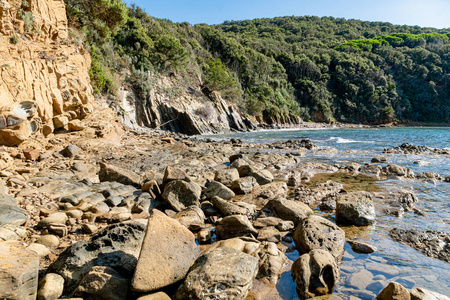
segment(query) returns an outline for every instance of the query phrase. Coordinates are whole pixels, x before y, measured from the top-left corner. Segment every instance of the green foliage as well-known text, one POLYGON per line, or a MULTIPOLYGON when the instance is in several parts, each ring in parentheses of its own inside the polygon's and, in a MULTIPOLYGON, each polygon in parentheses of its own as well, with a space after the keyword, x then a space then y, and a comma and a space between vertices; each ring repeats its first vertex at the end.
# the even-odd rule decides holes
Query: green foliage
POLYGON ((102 62, 100 49, 94 46, 90 47, 91 59, 91 67, 89 71, 90 78, 94 89, 95 94, 101 93, 105 93, 116 94, 117 88, 118 88, 118 84, 114 78, 113 74, 111 73, 109 68, 102 62))
POLYGON ((15 35, 13 35, 12 37, 11 35, 10 42, 13 44, 17 44, 19 42, 19 38, 15 35))
POLYGON ((227 69, 220 59, 209 59, 207 62, 205 73, 206 80, 205 85, 211 90, 221 91, 226 98, 233 99, 239 98, 241 94, 239 86, 237 81, 227 69))

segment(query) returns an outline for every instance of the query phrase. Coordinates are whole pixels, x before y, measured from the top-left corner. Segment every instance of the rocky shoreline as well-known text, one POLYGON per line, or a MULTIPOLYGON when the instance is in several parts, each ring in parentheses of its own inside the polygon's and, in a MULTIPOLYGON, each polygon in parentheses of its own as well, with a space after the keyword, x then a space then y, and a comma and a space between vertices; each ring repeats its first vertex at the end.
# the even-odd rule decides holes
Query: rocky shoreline
MULTIPOLYGON (((389 281, 402 281, 398 273, 386 272, 382 279, 374 280, 371 270, 383 268, 374 262, 362 270, 339 269, 347 241, 357 253, 370 253, 378 250, 370 244, 347 239, 343 226, 365 227, 377 221, 373 200, 382 198, 388 207, 386 214, 422 213, 413 204, 419 200, 407 190, 392 196, 370 191, 361 185, 350 186, 324 178, 317 181, 317 174, 341 175, 373 182, 374 178, 393 177, 408 180, 446 180, 437 174, 415 174, 405 167, 389 164, 330 164, 319 162, 302 163, 302 159, 315 145, 308 140, 290 141, 259 145, 243 143, 239 140, 219 141, 206 140, 160 131, 139 133, 125 129, 110 110, 95 109, 74 131, 63 131, 26 141, 17 147, 2 147, 0 154, 1 179, 0 190, 0 298, 15 299, 56 299, 61 298, 106 299, 281 299, 276 288, 280 274, 290 269, 299 297, 306 298, 329 294, 340 281, 340 273, 344 275, 355 289, 333 294, 333 299, 362 299, 380 294, 377 299, 449 299, 445 296, 418 288, 408 290, 396 283, 387 285, 389 281), (314 213, 318 206, 322 211, 335 211, 337 224, 314 213), (300 256, 294 263, 285 255, 298 250, 300 256), (370 277, 371 287, 360 283, 370 277)), ((412 242, 404 242, 427 255, 448 261, 449 236, 439 232, 440 241, 426 243, 426 252, 412 242)), ((381 156, 373 161, 382 162, 381 156)))

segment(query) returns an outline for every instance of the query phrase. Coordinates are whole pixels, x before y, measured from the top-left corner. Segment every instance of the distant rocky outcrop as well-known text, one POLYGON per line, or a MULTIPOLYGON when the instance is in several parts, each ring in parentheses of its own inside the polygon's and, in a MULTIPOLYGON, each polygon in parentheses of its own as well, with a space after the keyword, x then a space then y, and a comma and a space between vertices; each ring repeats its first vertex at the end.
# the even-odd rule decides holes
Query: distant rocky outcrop
POLYGON ((90 105, 93 100, 92 90, 88 72, 90 65, 90 56, 82 46, 68 45, 68 30, 64 0, 39 0, 27 2, 26 7, 20 7, 15 0, 0 0, 0 97, 1 101, 0 114, 0 144, 16 146, 35 133, 42 132, 49 135, 56 129, 63 128, 68 129, 68 125, 71 120, 82 118, 91 111, 90 105), (24 18, 25 13, 29 18, 24 18))

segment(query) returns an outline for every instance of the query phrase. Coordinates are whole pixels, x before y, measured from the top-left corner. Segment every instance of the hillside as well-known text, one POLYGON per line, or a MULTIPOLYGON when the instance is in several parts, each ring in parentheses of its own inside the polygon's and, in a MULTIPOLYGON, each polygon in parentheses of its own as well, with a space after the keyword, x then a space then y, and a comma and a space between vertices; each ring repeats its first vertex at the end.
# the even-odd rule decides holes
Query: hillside
MULTIPOLYGON (((119 12, 114 24, 109 24, 101 13, 95 14, 89 22, 83 21, 89 8, 67 0, 70 25, 84 33, 92 59, 91 77, 97 93, 116 93, 119 86, 131 87, 143 107, 150 103, 155 92, 155 83, 169 79, 174 84, 157 88, 164 91, 165 100, 185 98, 189 95, 200 94, 201 104, 212 100, 205 97, 212 91, 218 91, 225 101, 256 123, 277 124, 295 124, 304 121, 376 124, 394 122, 450 122, 450 89, 449 85, 450 51, 450 30, 393 25, 388 23, 313 17, 287 17, 225 22, 219 25, 176 23, 151 17, 138 7, 127 8, 119 1, 104 1, 111 9, 119 12), (99 23, 105 26, 92 26, 99 23)), ((208 115, 208 107, 205 103, 204 108, 189 112, 191 119, 208 115)))

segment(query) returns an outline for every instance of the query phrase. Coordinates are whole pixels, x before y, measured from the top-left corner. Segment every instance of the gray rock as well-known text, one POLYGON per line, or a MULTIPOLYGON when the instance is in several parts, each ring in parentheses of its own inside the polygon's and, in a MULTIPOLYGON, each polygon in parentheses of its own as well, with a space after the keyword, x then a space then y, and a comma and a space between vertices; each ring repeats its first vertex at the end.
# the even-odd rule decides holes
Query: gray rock
POLYGON ((373 274, 370 272, 364 269, 363 269, 358 272, 354 273, 348 278, 347 283, 350 286, 360 290, 365 290, 368 285, 373 282, 373 274))
POLYGON ((1 194, 0 192, 0 204, 15 205, 17 204, 17 200, 13 197, 5 194, 1 194))
POLYGON ((254 187, 258 185, 256 180, 254 177, 249 176, 241 178, 240 178, 233 181, 230 188, 238 194, 246 194, 251 193, 254 188, 254 187))
POLYGON ((333 256, 327 251, 319 249, 315 249, 308 253, 300 256, 293 264, 291 268, 291 272, 293 279, 296 284, 298 293, 305 298, 310 298, 331 293, 335 284, 339 283, 339 274, 338 267, 333 256))
POLYGON ((346 241, 351 245, 353 251, 359 253, 372 253, 378 250, 377 249, 377 248, 367 243, 359 241, 350 240, 346 241))
POLYGON ((337 202, 336 213, 336 221, 339 223, 351 224, 359 226, 363 226, 373 224, 375 221, 375 209, 373 204, 372 197, 370 193, 364 192, 354 192, 346 194, 340 195, 337 202))
POLYGON ((39 289, 37 295, 37 300, 52 300, 59 299, 63 293, 64 285, 64 278, 58 274, 52 273, 47 273, 39 282, 39 289))
POLYGON ((163 213, 155 209, 151 212, 146 233, 132 282, 132 290, 140 292, 147 292, 159 289, 174 283, 182 279, 187 273, 200 252, 198 247, 195 242, 195 236, 186 228, 177 221, 167 216, 163 213))
POLYGON ((212 200, 212 204, 220 211, 223 216, 238 215, 248 215, 250 216, 254 214, 254 209, 255 209, 254 205, 252 205, 242 202, 233 202, 227 201, 218 197, 213 197, 212 200))
POLYGON ((230 188, 232 187, 232 182, 238 179, 239 179, 239 173, 237 169, 233 168, 229 169, 227 169, 217 170, 215 174, 214 180, 220 182, 226 186, 230 188))
POLYGON ((75 145, 70 145, 68 146, 62 150, 62 153, 64 157, 67 157, 71 158, 76 156, 80 151, 80 149, 75 145))
POLYGON ((200 205, 199 201, 201 193, 201 187, 194 182, 188 182, 181 180, 173 180, 166 184, 164 190, 162 197, 163 197, 164 201, 168 203, 174 210, 178 212, 182 210, 191 205, 199 206, 200 205))
POLYGON ((314 213, 309 206, 305 204, 298 201, 282 199, 272 200, 267 203, 266 207, 278 215, 281 219, 291 221, 293 222, 296 227, 301 220, 302 219, 314 213))
POLYGON ((249 289, 258 271, 258 259, 254 257, 237 250, 225 247, 220 247, 204 254, 197 259, 186 277, 184 282, 175 295, 175 299, 183 300, 186 299, 245 299, 249 289))
POLYGON ((308 253, 312 250, 317 249, 325 250, 331 253, 337 262, 341 262, 344 251, 345 237, 345 232, 332 222, 320 216, 310 215, 299 222, 294 234, 294 239, 295 243, 302 253, 308 253))
POLYGON ((130 170, 100 162, 100 170, 98 175, 100 182, 118 182, 127 185, 131 185, 140 188, 142 182, 142 178, 134 172, 130 170))
POLYGON ((235 193, 230 189, 223 184, 219 182, 213 180, 203 192, 209 199, 211 199, 215 196, 219 197, 223 199, 229 200, 235 196, 235 193))
POLYGON ((82 297, 85 300, 123 300, 127 299, 128 289, 129 284, 127 279, 121 276, 121 274, 112 268, 105 266, 94 266, 83 278, 75 291, 74 295, 82 297))
POLYGON ((222 219, 222 220, 216 228, 216 234, 219 239, 226 239, 243 236, 250 235, 257 236, 258 232, 252 225, 246 216, 238 215, 234 215, 232 216, 228 216, 222 219))
POLYGON ((20 226, 24 224, 28 221, 29 217, 28 212, 22 209, 10 204, 0 204, 0 227, 5 225, 20 226))
POLYGON ((138 222, 130 222, 112 225, 101 231, 95 234, 88 239, 75 243, 62 252, 56 261, 50 265, 49 270, 59 274, 65 279, 65 293, 69 294, 73 292, 83 278, 93 266, 108 266, 117 270, 123 276, 127 278, 131 278, 135 270, 143 239, 146 226, 138 222))
POLYGON ((20 242, 10 241, 0 242, 0 299, 35 300, 37 292, 38 284, 39 256, 33 251, 24 248, 20 242))
POLYGON ((387 157, 382 155, 377 155, 379 156, 376 156, 373 158, 371 160, 372 163, 386 163, 387 161, 387 157))

